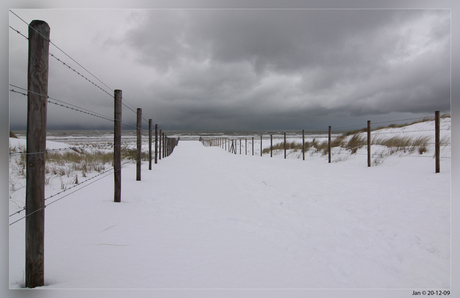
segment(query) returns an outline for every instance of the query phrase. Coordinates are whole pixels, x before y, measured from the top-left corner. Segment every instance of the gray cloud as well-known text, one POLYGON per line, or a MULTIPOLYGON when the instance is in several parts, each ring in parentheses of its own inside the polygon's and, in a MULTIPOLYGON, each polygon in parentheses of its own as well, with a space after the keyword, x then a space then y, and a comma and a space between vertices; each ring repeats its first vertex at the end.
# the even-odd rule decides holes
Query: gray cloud
MULTIPOLYGON (((93 53, 87 58, 95 66, 110 60, 119 62, 118 67, 110 66, 104 68, 103 77, 119 85, 132 105, 143 107, 147 117, 172 128, 260 128, 281 126, 285 128, 306 126, 305 117, 317 122, 308 124, 313 127, 322 125, 326 120, 348 122, 365 117, 401 117, 431 114, 436 110, 446 111, 450 110, 450 12, 445 10, 144 10, 125 13, 117 30, 111 28, 109 20, 102 26, 106 31, 94 30, 87 38, 92 44, 93 53)), ((73 84, 67 84, 67 89, 80 95, 80 102, 111 114, 111 106, 106 104, 106 100, 95 100, 88 88, 73 84)), ((58 86, 66 85, 59 71, 54 76, 58 86)), ((131 116, 126 122, 134 123, 131 116)), ((63 90, 57 87, 57 94, 63 90)))

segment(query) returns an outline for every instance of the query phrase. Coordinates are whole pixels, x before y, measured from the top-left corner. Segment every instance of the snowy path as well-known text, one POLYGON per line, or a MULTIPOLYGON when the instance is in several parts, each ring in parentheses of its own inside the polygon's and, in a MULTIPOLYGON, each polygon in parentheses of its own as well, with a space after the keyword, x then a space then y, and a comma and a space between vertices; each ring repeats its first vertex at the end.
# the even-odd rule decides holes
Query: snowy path
MULTIPOLYGON (((186 141, 180 143, 171 156, 162 160, 149 172, 147 163, 143 163, 142 182, 135 181, 135 166, 131 165, 122 171, 122 204, 113 203, 113 177, 106 178, 46 208, 45 277, 49 288, 415 288, 419 287, 446 288, 450 286, 449 272, 450 254, 450 167, 446 165, 441 174, 433 174, 433 161, 429 158, 406 158, 390 157, 384 164, 371 168, 364 167, 365 161, 327 164, 324 160, 286 160, 255 156, 232 155, 217 147, 204 147, 200 142, 186 141)), ((10 227, 10 287, 18 287, 23 281, 23 223, 10 227)))

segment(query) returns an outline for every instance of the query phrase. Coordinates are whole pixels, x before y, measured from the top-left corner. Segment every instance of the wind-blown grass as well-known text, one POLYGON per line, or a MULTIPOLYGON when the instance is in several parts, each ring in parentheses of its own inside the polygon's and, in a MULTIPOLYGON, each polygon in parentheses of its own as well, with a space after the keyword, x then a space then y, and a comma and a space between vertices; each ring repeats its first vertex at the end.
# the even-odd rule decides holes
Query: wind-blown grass
MULTIPOLYGON (((94 171, 101 173, 100 172, 104 171, 113 166, 113 151, 101 150, 87 150, 80 148, 71 148, 70 151, 57 151, 55 152, 51 151, 46 153, 45 162, 45 173, 50 175, 63 176, 69 177, 75 174, 74 172, 80 171, 83 177, 94 171)), ((14 168, 16 173, 21 176, 25 176, 26 169, 25 165, 26 161, 26 154, 21 154, 10 163, 11 168, 14 168)), ((122 160, 136 160, 137 156, 137 150, 126 147, 122 147, 121 152, 121 156, 122 160)), ((141 160, 144 161, 148 160, 148 154, 145 152, 141 152, 141 160)), ((20 148, 10 148, 10 152, 17 152, 20 148)))
MULTIPOLYGON (((327 152, 328 145, 327 141, 319 142, 315 139, 314 139, 310 142, 305 142, 305 151, 307 151, 313 148, 314 148, 316 152, 324 151, 325 149, 325 155, 327 152)), ((286 142, 286 150, 292 150, 295 152, 299 151, 297 150, 302 150, 302 143, 299 143, 294 141, 292 142, 286 142)), ((272 151, 279 150, 284 150, 285 146, 283 141, 272 146, 272 151)), ((266 154, 270 153, 270 148, 264 148, 262 152, 266 154)))
POLYGON ((411 153, 415 152, 416 150, 421 154, 422 154, 428 151, 427 148, 430 142, 430 137, 426 136, 421 136, 413 138, 408 136, 402 137, 394 136, 390 138, 376 138, 372 139, 372 145, 380 145, 388 147, 394 150, 392 152, 402 152, 400 151, 411 153))
MULTIPOLYGON (((402 152, 411 154, 415 152, 422 154, 426 153, 432 139, 428 136, 419 136, 415 137, 405 136, 393 136, 388 138, 371 136, 371 145, 379 145, 389 148, 388 154, 394 154, 398 152, 402 152)), ((331 148, 342 148, 348 150, 353 154, 357 152, 361 148, 367 146, 367 136, 363 133, 367 132, 367 128, 360 129, 346 132, 339 136, 331 140, 331 148)), ((310 142, 305 142, 305 152, 316 149, 310 153, 316 153, 320 152, 324 155, 328 153, 328 141, 319 142, 314 139, 310 142)), ((434 117, 426 117, 411 123, 401 124, 391 124, 385 127, 380 127, 374 130, 375 131, 391 128, 400 128, 415 124, 434 120, 434 117)), ((302 143, 290 142, 286 142, 286 149, 295 151, 302 150, 302 143)), ((284 150, 284 142, 280 142, 272 147, 273 150, 284 150)), ((450 142, 450 137, 444 137, 440 142, 440 146, 447 146, 450 142)), ((264 154, 268 154, 270 152, 270 148, 266 148, 262 150, 264 154)), ((450 118, 450 115, 445 114, 440 117, 443 118, 450 118)))

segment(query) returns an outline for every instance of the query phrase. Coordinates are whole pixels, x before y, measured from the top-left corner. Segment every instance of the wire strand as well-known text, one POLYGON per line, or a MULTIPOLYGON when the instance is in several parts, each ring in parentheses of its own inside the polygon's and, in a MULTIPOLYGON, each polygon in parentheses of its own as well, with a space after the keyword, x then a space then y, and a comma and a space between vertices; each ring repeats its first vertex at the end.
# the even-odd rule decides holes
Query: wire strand
POLYGON ((18 33, 18 34, 22 36, 27 40, 29 39, 29 38, 18 30, 14 28, 11 26, 8 27, 10 28, 14 31, 18 33))
POLYGON ((22 21, 30 28, 31 28, 41 36, 47 40, 48 40, 50 44, 51 44, 55 47, 66 56, 74 62, 92 76, 102 84, 111 90, 114 90, 111 88, 87 69, 78 62, 63 50, 49 39, 44 36, 34 28, 29 25, 31 24, 28 23, 11 10, 9 10, 10 12, 22 21))
POLYGON ((49 53, 49 55, 65 66, 83 78, 96 87, 108 95, 108 96, 113 97, 113 95, 95 83, 79 72, 63 61, 61 60, 51 53, 49 53))
MULTIPOLYGON (((95 183, 100 180, 109 176, 115 172, 111 173, 107 172, 112 171, 113 171, 113 168, 112 168, 108 170, 91 178, 87 179, 84 181, 73 187, 46 198, 45 197, 45 201, 49 199, 72 189, 80 185, 81 187, 67 194, 66 194, 59 198, 28 214, 24 216, 9 224, 9 226, 10 226, 44 209, 48 206, 69 196, 70 195, 75 193, 95 183), (107 173, 108 174, 97 179, 87 184, 82 186, 81 185, 84 183, 94 179, 102 175, 103 175, 107 173)), ((26 205, 24 208, 10 215, 10 217, 23 211, 26 210, 26 205)), ((121 169, 118 170, 118 171, 125 167, 126 167, 127 164, 131 164, 134 162, 128 162, 123 164, 121 169)))
POLYGON ((96 117, 113 122, 115 121, 115 120, 96 112, 77 106, 58 99, 52 98, 52 97, 28 90, 12 84, 9 85, 13 87, 20 89, 24 91, 29 92, 27 93, 21 92, 18 91, 10 88, 10 92, 20 94, 24 96, 28 96, 28 93, 32 93, 33 94, 45 97, 47 98, 49 103, 63 107, 69 109, 76 111, 96 117))

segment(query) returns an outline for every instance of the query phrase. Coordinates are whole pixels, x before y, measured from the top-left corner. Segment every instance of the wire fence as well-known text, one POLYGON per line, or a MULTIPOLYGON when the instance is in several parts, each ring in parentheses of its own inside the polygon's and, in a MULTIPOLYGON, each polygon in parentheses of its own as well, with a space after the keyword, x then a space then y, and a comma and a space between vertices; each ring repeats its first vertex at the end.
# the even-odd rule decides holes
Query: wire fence
MULTIPOLYGON (((35 161, 46 164, 46 155, 52 152, 73 152, 80 155, 85 146, 72 146, 46 149, 46 125, 32 122, 28 127, 27 136, 27 149, 18 151, 14 149, 9 153, 12 158, 25 156, 26 186, 25 205, 9 215, 11 226, 26 219, 27 230, 26 238, 32 237, 43 238, 43 234, 39 235, 40 226, 44 226, 44 209, 50 205, 69 197, 77 192, 106 178, 113 175, 115 188, 114 202, 120 202, 121 169, 134 162, 129 160, 121 164, 121 126, 137 129, 136 152, 136 180, 141 180, 142 138, 142 121, 149 124, 148 158, 150 171, 152 167, 152 144, 154 144, 154 163, 172 154, 178 143, 179 139, 169 137, 155 124, 155 140, 153 142, 153 134, 152 119, 148 119, 142 115, 142 109, 135 106, 121 96, 121 90, 111 88, 103 81, 55 43, 46 35, 27 22, 10 9, 11 14, 27 25, 30 37, 10 25, 11 31, 26 39, 30 45, 33 41, 31 32, 46 41, 46 61, 50 57, 59 65, 68 70, 79 79, 90 85, 100 92, 114 100, 114 117, 107 116, 90 108, 80 106, 68 100, 53 97, 29 87, 21 86, 15 82, 10 84, 10 93, 26 97, 30 106, 32 97, 43 99, 47 103, 62 109, 111 122, 114 127, 114 140, 110 147, 113 153, 112 164, 107 170, 101 170, 98 174, 81 181, 75 180, 72 186, 63 188, 59 191, 45 198, 44 183, 39 187, 33 190, 29 185, 31 180, 43 181, 45 177, 44 168, 40 174, 34 165, 35 161), (136 116, 136 126, 131 125, 122 120, 123 106, 131 117, 133 112, 136 116), (59 57, 47 49, 51 45, 66 58, 59 57), (44 141, 35 135, 31 130, 40 130, 40 135, 45 135, 44 141), (35 227, 38 216, 43 216, 39 224, 35 227), (27 223, 30 218, 34 218, 34 224, 27 223), (24 211, 26 213, 21 217, 13 219, 14 217, 21 216, 24 211), (38 149, 41 145, 42 149, 38 149)), ((260 136, 260 141, 255 137, 248 139, 225 138, 209 139, 199 139, 205 144, 212 146, 219 146, 235 154, 255 155, 257 145, 261 157, 264 152, 264 136, 260 136)), ((331 137, 329 133, 329 136, 315 136, 314 141, 302 142, 302 153, 305 154, 305 147, 307 143, 309 147, 322 146, 315 140, 328 138, 328 153, 331 154, 331 137)), ((30 274, 26 272, 26 287, 33 287, 43 285, 41 281, 30 281, 30 274)), ((25 265, 27 270, 42 270, 41 274, 35 274, 43 276, 43 267, 25 265)), ((288 139, 285 133, 283 139, 284 155, 286 159, 288 139)), ((270 138, 269 152, 271 157, 274 149, 273 134, 270 138)), ((36 263, 43 264, 43 259, 39 260, 40 256, 35 253, 31 259, 35 259, 36 263)), ((341 129, 357 127, 362 125, 350 125, 337 128, 341 129)), ((377 136, 386 134, 386 132, 374 133, 374 140, 377 136)), ((402 119, 399 121, 416 120, 421 120, 416 118, 402 119)), ((383 124, 388 122, 384 121, 374 124, 383 124)), ((358 156, 363 153, 355 152, 358 156)), ((41 76, 38 80, 44 80, 41 76)), ((46 116, 46 104, 44 110, 46 116)), ((410 130, 403 133, 411 133, 410 130)), ((372 141, 368 138, 368 144, 372 141)), ((436 147, 440 143, 436 141, 436 147)), ((41 251, 38 247, 35 251, 41 251)), ((341 137, 337 136, 335 140, 341 137)))
MULTIPOLYGON (((333 156, 367 156, 371 155, 375 160, 385 155, 403 154, 404 156, 418 158, 437 158, 436 153, 429 154, 428 146, 445 147, 450 144, 450 126, 438 128, 438 133, 443 132, 444 136, 440 140, 436 141, 436 116, 429 117, 406 118, 387 121, 380 121, 372 124, 391 124, 374 129, 365 128, 361 125, 340 126, 334 130, 341 131, 345 128, 362 128, 343 133, 307 134, 303 131, 264 134, 253 137, 215 137, 199 138, 205 146, 218 146, 233 154, 253 155, 260 156, 267 155, 271 157, 284 153, 285 160, 291 154, 295 158, 302 157, 305 161, 305 154, 327 156, 330 163, 333 156), (432 124, 433 128, 427 129, 425 124, 419 130, 413 126, 420 123, 432 124), (378 150, 370 151, 371 146, 379 146, 378 150), (369 149, 366 154, 361 149, 369 149), (386 153, 382 151, 382 147, 387 149, 386 153), (369 132, 369 141, 367 135, 369 132)), ((449 151, 447 155, 439 156, 439 159, 451 159, 449 151)), ((449 115, 442 115, 440 119, 450 117, 449 115)))
MULTIPOLYGON (((29 96, 37 96, 46 99, 46 102, 60 108, 85 115, 85 117, 91 117, 105 120, 113 123, 115 130, 117 123, 126 128, 139 130, 138 135, 136 157, 128 156, 128 162, 123 163, 120 167, 116 168, 114 164, 107 170, 101 171, 100 173, 82 181, 75 181, 73 186, 65 187, 60 191, 44 198, 44 202, 49 202, 40 208, 33 211, 29 212, 24 216, 11 222, 10 226, 39 212, 48 206, 85 188, 107 177, 112 175, 116 176, 123 168, 132 163, 130 159, 134 159, 139 162, 138 169, 141 170, 142 149, 142 123, 137 122, 136 126, 131 125, 120 119, 114 119, 117 117, 110 117, 86 107, 72 103, 71 100, 62 100, 27 88, 11 82, 10 87, 10 94, 17 94, 29 100, 29 96), (53 198, 53 201, 48 201, 53 198)), ((48 56, 58 64, 67 69, 78 78, 91 85, 99 91, 113 99, 117 91, 111 88, 98 77, 70 55, 49 38, 43 34, 16 13, 11 10, 9 12, 26 25, 30 34, 31 30, 38 34, 64 56, 59 58, 55 53, 48 52, 48 56)), ((152 158, 152 143, 155 143, 154 159, 156 164, 162 158, 169 156, 172 152, 177 144, 177 140, 170 138, 163 132, 158 135, 158 125, 155 125, 155 140, 152 139, 152 120, 142 117, 141 121, 149 123, 149 170, 151 170, 152 158)), ((68 153, 81 154, 89 146, 73 146, 69 145, 61 148, 46 148, 46 150, 29 150, 29 148, 11 148, 9 153, 10 157, 20 156, 25 159, 31 158, 34 156, 41 156, 45 159, 48 154, 53 153, 68 153)), ((137 118, 139 108, 135 108, 124 97, 121 104, 128 111, 128 115, 132 112, 136 114, 137 118)), ((115 138, 113 142, 104 149, 111 149, 114 156, 124 145, 120 142, 116 143, 115 138)), ((26 34, 22 33, 19 29, 9 26, 11 30, 28 41, 30 46, 31 39, 26 34)), ((10 218, 19 215, 27 210, 27 202, 25 205, 9 215, 10 218)), ((25 203, 28 198, 24 198, 25 203)), ((29 130, 27 133, 29 139, 29 130)))

